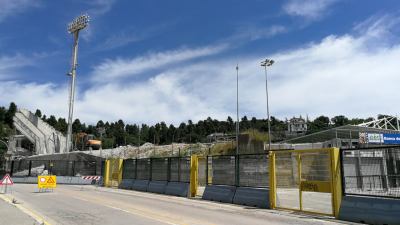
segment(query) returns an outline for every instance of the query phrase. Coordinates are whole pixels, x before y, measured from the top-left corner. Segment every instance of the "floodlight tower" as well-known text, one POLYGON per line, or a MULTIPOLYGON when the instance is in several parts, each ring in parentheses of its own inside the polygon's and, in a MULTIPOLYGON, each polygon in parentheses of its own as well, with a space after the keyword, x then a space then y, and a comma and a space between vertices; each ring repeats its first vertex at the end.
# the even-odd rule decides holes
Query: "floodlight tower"
POLYGON ((265 59, 265 60, 261 62, 261 66, 265 68, 265 72, 266 86, 266 90, 267 106, 268 128, 268 135, 269 145, 268 149, 270 152, 271 148, 271 131, 270 120, 269 107, 269 103, 268 86, 268 80, 267 71, 267 67, 272 66, 272 65, 274 62, 274 60, 269 59, 265 59))
POLYGON ((67 152, 71 151, 72 145, 72 129, 73 109, 75 93, 75 81, 76 77, 77 59, 78 42, 79 32, 85 28, 88 24, 89 20, 89 16, 85 14, 74 19, 68 26, 68 32, 73 35, 74 39, 72 55, 72 60, 71 71, 67 74, 71 77, 71 81, 69 97, 69 108, 68 123, 68 127, 66 145, 66 150, 67 152))

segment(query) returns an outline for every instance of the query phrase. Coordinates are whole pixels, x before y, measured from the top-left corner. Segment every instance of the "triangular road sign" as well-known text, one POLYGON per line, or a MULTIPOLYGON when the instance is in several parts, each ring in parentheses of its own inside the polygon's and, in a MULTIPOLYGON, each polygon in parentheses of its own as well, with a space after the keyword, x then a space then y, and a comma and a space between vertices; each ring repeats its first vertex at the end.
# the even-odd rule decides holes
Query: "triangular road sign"
POLYGON ((0 182, 0 185, 12 185, 14 184, 10 176, 8 175, 10 174, 6 174, 2 179, 0 182))
POLYGON ((55 182, 51 176, 50 176, 47 181, 47 184, 54 184, 55 182))

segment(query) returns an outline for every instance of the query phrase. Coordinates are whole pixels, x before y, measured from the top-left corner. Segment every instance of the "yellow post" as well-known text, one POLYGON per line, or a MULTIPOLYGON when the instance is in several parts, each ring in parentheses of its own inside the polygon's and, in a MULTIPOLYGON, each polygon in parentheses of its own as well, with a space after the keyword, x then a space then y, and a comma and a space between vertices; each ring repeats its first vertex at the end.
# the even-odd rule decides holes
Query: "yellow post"
POLYGON ((270 150, 269 157, 269 190, 270 204, 270 208, 273 209, 276 207, 276 183, 275 164, 275 153, 271 151, 270 150))
POLYGON ((195 197, 197 193, 198 183, 198 156, 196 155, 192 155, 191 157, 191 161, 190 178, 190 197, 195 197))
POLYGON ((105 163, 104 179, 104 185, 105 187, 109 187, 110 179, 109 180, 110 176, 109 170, 110 168, 110 160, 106 160, 105 163))
POLYGON ((332 194, 333 196, 333 214, 337 219, 339 215, 339 211, 342 198, 342 190, 341 169, 340 152, 339 148, 332 148, 330 151, 331 158, 331 162, 333 190, 332 194))
POLYGON ((122 181, 123 163, 123 159, 118 159, 118 188, 121 183, 122 181))
POLYGON ((297 158, 298 164, 298 176, 299 182, 298 180, 299 184, 298 182, 299 188, 299 203, 300 211, 304 210, 303 209, 302 192, 301 185, 302 177, 301 179, 302 171, 301 158, 301 154, 302 153, 298 152, 297 158))

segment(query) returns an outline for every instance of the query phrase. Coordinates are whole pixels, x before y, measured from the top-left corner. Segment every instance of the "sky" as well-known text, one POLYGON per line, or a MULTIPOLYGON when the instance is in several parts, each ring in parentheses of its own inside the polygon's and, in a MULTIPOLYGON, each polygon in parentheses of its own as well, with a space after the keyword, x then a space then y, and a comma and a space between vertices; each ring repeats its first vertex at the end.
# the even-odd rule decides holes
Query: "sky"
POLYGON ((120 119, 129 123, 144 123, 153 124, 161 121, 176 124, 190 120, 197 121, 209 117, 225 121, 228 116, 235 118, 236 110, 236 65, 239 65, 239 106, 240 116, 266 118, 267 108, 264 68, 259 63, 266 58, 276 61, 273 65, 267 68, 270 112, 272 116, 282 119, 301 115, 310 117, 344 115, 351 118, 358 117, 365 118, 381 114, 398 115, 400 108, 398 103, 400 78, 400 2, 396 0, 377 1, 373 0, 245 0, 205 0, 201 1, 175 0, 166 1, 158 0, 62 0, 56 1, 34 0, 0 0, 0 105, 7 107, 12 100, 20 107, 34 111, 39 108, 43 114, 67 118, 68 112, 69 78, 66 74, 70 71, 73 36, 67 32, 67 24, 82 13, 87 13, 91 18, 89 26, 80 33, 78 59, 76 99, 73 116, 88 124, 95 124, 98 120, 113 121, 120 119))

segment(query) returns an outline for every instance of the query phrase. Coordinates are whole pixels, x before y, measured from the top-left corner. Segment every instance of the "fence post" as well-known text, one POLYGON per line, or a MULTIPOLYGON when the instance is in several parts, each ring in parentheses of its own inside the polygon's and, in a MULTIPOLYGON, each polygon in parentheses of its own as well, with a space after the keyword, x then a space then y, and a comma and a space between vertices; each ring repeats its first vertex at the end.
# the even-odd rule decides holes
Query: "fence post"
POLYGON ((276 205, 276 183, 275 164, 275 152, 271 151, 269 151, 269 185, 270 193, 269 191, 270 203, 270 207, 271 209, 275 209, 276 205))
POLYGON ((75 176, 75 161, 72 161, 72 176, 75 176))
POLYGON ((29 164, 28 176, 30 177, 31 175, 32 162, 30 159, 29 164))
POLYGON ((198 183, 198 156, 196 155, 192 155, 191 158, 190 176, 190 197, 195 197, 197 193, 198 183))
POLYGON ((168 167, 167 165, 167 181, 170 182, 171 176, 171 157, 170 157, 166 160, 168 160, 167 163, 168 167))
POLYGON ((109 176, 110 160, 106 160, 105 163, 104 178, 104 185, 105 187, 109 187, 109 181, 110 183, 109 176))
POLYGON ((118 159, 118 186, 117 186, 118 188, 121 183, 122 181, 123 168, 123 164, 124 160, 122 159, 118 159))
POLYGON ((138 160, 136 157, 135 162, 135 170, 134 175, 135 173, 135 179, 137 179, 137 172, 138 164, 138 160))
POLYGON ((208 163, 209 155, 207 155, 206 158, 206 175, 205 173, 206 177, 206 187, 209 183, 209 180, 208 182, 209 176, 209 172, 208 163))
POLYGON ((331 148, 333 149, 329 149, 331 161, 331 171, 333 191, 332 196, 333 194, 333 213, 336 219, 337 218, 339 217, 339 211, 343 194, 342 183, 342 177, 341 172, 342 174, 341 168, 343 168, 340 154, 340 149, 338 148, 331 148))
POLYGON ((182 181, 181 180, 181 158, 179 155, 178 160, 178 182, 182 181))
POLYGON ((150 172, 149 176, 149 179, 151 182, 152 178, 152 158, 149 159, 150 165, 149 174, 150 172))
MULTIPOLYGON (((10 175, 11 176, 13 176, 14 162, 16 161, 14 160, 11 161, 10 175)), ((29 171, 30 173, 30 170, 29 171)))

